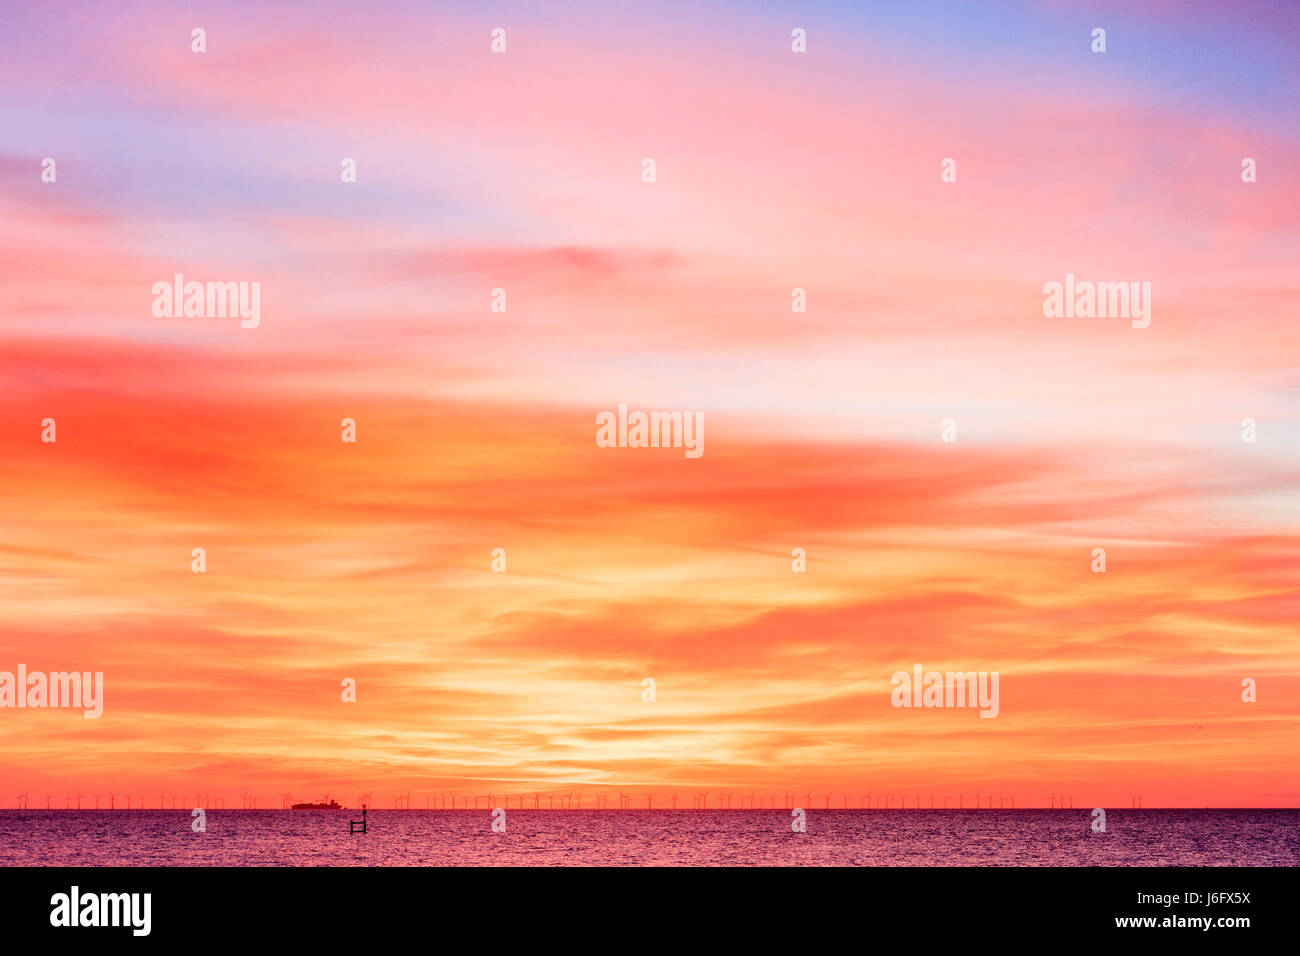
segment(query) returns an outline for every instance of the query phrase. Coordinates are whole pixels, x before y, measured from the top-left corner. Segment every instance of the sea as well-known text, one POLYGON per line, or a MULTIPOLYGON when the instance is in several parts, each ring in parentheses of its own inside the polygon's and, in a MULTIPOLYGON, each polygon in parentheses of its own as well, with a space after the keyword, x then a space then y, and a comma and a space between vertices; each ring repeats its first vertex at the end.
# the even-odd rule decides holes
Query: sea
POLYGON ((366 833, 350 834, 348 821, 362 817, 358 810, 208 810, 204 817, 205 832, 195 832, 190 810, 0 810, 0 866, 54 866, 934 866, 1300 866, 1300 809, 1108 809, 1103 832, 1094 832, 1092 810, 807 810, 805 833, 793 832, 790 810, 507 810, 503 832, 495 832, 489 810, 369 810, 366 833))

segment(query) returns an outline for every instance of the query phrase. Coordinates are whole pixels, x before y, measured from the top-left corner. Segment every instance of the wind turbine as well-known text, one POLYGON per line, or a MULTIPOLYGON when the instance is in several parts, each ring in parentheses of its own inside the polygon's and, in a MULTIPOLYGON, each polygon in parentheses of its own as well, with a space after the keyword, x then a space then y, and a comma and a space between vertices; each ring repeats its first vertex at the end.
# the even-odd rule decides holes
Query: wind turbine
POLYGON ((115 809, 115 793, 110 791, 110 810, 115 809))

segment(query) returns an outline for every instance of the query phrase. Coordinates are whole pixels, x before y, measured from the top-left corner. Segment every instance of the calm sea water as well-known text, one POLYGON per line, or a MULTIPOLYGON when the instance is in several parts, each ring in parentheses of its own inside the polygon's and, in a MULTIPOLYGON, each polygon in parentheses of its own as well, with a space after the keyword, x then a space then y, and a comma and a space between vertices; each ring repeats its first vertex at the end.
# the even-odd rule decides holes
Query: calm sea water
POLYGON ((348 822, 356 811, 208 811, 206 833, 194 834, 186 811, 86 811, 0 810, 0 865, 384 865, 407 866, 474 865, 1047 865, 1300 865, 1300 810, 1108 810, 1106 834, 1091 833, 1089 810, 955 811, 809 810, 806 834, 791 833, 789 811, 707 811, 510 810, 505 833, 492 833, 489 811, 378 810, 370 812, 367 835, 349 835, 348 822))

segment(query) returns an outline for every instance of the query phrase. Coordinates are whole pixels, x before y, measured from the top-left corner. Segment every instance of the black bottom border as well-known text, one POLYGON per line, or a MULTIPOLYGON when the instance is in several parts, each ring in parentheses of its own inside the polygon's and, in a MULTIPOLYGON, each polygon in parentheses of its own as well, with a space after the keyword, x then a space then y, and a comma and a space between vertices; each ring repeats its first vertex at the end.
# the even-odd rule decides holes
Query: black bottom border
POLYGON ((20 938, 134 945, 181 941, 314 943, 374 942, 415 936, 465 946, 483 933, 494 947, 504 941, 668 941, 772 944, 781 936, 810 940, 905 938, 918 933, 924 941, 1029 940, 1102 936, 1222 944, 1292 927, 1298 870, 1290 868, 648 868, 12 868, 0 870, 0 918, 7 943, 20 938), (88 894, 150 893, 149 935, 136 936, 131 926, 53 926, 58 893, 70 897, 75 885, 82 907, 88 894), (1118 924, 1123 919, 1155 919, 1148 925, 1118 924))

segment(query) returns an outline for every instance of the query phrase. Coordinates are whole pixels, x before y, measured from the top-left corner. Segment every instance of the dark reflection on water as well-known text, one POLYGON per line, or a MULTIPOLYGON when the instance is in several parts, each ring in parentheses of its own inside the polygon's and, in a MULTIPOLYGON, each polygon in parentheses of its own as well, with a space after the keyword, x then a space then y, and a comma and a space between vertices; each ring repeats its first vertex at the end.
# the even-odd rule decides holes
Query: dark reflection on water
POLYGON ((349 836, 348 823, 356 811, 208 811, 206 833, 192 833, 187 811, 86 811, 0 810, 0 865, 613 865, 1300 865, 1300 810, 1108 810, 1106 834, 1092 833, 1090 810, 966 811, 811 810, 807 815, 807 833, 793 834, 788 811, 700 811, 508 810, 506 833, 492 833, 489 811, 376 810, 369 814, 370 832, 349 836))

